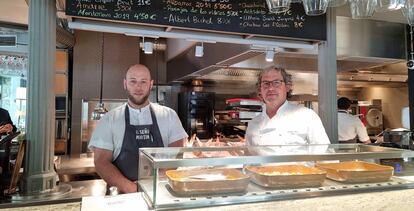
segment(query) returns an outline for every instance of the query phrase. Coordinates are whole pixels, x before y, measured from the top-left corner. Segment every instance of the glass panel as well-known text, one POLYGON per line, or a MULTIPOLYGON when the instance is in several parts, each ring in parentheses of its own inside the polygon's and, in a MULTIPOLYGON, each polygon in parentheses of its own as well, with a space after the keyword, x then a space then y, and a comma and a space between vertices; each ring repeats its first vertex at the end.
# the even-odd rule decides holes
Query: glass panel
POLYGON ((228 159, 232 159, 236 162, 243 163, 252 163, 257 162, 253 159, 260 157, 263 159, 285 162, 300 160, 329 160, 329 157, 317 157, 320 156, 330 156, 334 159, 338 159, 334 156, 341 156, 345 158, 348 155, 353 155, 357 154, 364 158, 368 155, 382 156, 388 157, 397 155, 397 157, 401 156, 401 153, 411 152, 414 156, 414 151, 410 151, 398 149, 381 147, 368 145, 352 144, 332 144, 330 145, 287 145, 269 146, 215 147, 174 148, 145 148, 141 150, 150 158, 151 162, 186 161, 190 161, 188 165, 203 165, 202 160, 197 158, 222 158, 220 159, 215 159, 217 163, 210 163, 206 162, 206 165, 220 165, 221 163, 228 164, 228 159))
POLYGON ((22 56, 0 55, 0 107, 8 111, 12 121, 19 131, 24 131, 26 115, 26 99, 27 101, 26 93, 26 89, 27 81, 26 77, 27 71, 27 57, 22 56))

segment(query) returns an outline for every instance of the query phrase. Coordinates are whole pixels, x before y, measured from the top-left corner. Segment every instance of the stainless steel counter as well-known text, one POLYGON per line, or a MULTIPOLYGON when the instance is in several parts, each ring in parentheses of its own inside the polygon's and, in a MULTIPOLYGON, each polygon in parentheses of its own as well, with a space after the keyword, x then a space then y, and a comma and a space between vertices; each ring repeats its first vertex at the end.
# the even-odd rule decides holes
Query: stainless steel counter
POLYGON ((67 156, 69 155, 60 156, 56 162, 56 169, 58 174, 76 174, 89 173, 93 173, 97 172, 95 171, 94 160, 93 162, 94 157, 93 153, 84 153, 79 155, 75 155, 67 156))
POLYGON ((57 160, 55 161, 56 165, 56 170, 58 175, 61 182, 66 182, 86 180, 97 179, 101 179, 96 173, 94 162, 94 157, 93 153, 83 153, 85 154, 67 156, 69 155, 59 156, 57 160))

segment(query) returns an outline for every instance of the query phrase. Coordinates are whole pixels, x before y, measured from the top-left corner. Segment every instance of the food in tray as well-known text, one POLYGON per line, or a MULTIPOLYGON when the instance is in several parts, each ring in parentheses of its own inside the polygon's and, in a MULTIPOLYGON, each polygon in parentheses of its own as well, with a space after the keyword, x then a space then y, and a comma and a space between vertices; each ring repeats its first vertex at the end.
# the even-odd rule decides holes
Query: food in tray
POLYGON ((302 165, 281 165, 279 166, 249 166, 245 168, 246 173, 248 174, 253 182, 261 186, 275 188, 289 188, 312 187, 316 187, 321 186, 326 176, 326 172, 315 168, 309 167, 302 165))
POLYGON ((249 176, 245 175, 241 171, 234 169, 203 169, 201 170, 170 170, 166 172, 169 184, 171 188, 174 192, 182 195, 195 194, 212 194, 223 193, 244 192, 246 189, 249 182, 249 176))
POLYGON ((330 179, 342 182, 354 183, 369 182, 381 182, 389 180, 393 175, 393 167, 366 162, 360 161, 346 161, 348 162, 330 163, 318 163, 314 166, 327 172, 327 177, 330 179))
POLYGON ((271 176, 280 175, 303 175, 303 173, 301 172, 286 172, 274 171, 272 172, 264 172, 263 175, 271 176))

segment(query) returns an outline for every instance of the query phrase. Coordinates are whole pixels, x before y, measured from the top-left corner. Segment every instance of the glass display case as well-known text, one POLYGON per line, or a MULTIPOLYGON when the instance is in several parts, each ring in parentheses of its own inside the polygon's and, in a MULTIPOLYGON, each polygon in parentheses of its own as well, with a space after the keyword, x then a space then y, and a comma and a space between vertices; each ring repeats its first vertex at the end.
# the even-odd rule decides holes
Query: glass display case
POLYGON ((151 208, 158 209, 176 209, 275 200, 328 195, 335 194, 414 187, 414 182, 407 179, 407 175, 414 175, 414 167, 411 163, 411 159, 414 155, 414 151, 400 149, 358 144, 332 144, 328 145, 301 145, 218 147, 186 148, 140 148, 139 163, 139 187, 151 208))

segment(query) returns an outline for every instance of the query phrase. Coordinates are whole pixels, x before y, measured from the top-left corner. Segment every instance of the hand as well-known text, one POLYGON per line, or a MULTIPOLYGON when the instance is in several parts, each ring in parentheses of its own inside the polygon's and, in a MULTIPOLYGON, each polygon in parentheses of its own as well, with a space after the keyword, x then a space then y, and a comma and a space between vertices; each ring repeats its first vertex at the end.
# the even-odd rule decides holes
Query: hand
POLYGON ((214 139, 210 139, 206 142, 204 142, 200 141, 196 136, 196 140, 195 144, 196 146, 205 147, 212 147, 225 146, 226 144, 222 142, 221 143, 218 137, 217 138, 213 140, 214 139))
POLYGON ((8 133, 12 132, 13 128, 14 127, 10 124, 4 124, 6 125, 1 125, 0 128, 0 133, 8 133))
POLYGON ((120 191, 123 193, 133 193, 138 191, 138 188, 137 183, 130 181, 126 187, 122 190, 120 191))
POLYGON ((237 135, 238 139, 239 137, 240 142, 245 142, 246 140, 244 137, 237 135))
POLYGON ((198 139, 196 136, 196 134, 193 134, 190 139, 186 140, 188 141, 184 143, 184 147, 192 147, 194 144, 196 140, 196 138, 198 139))

